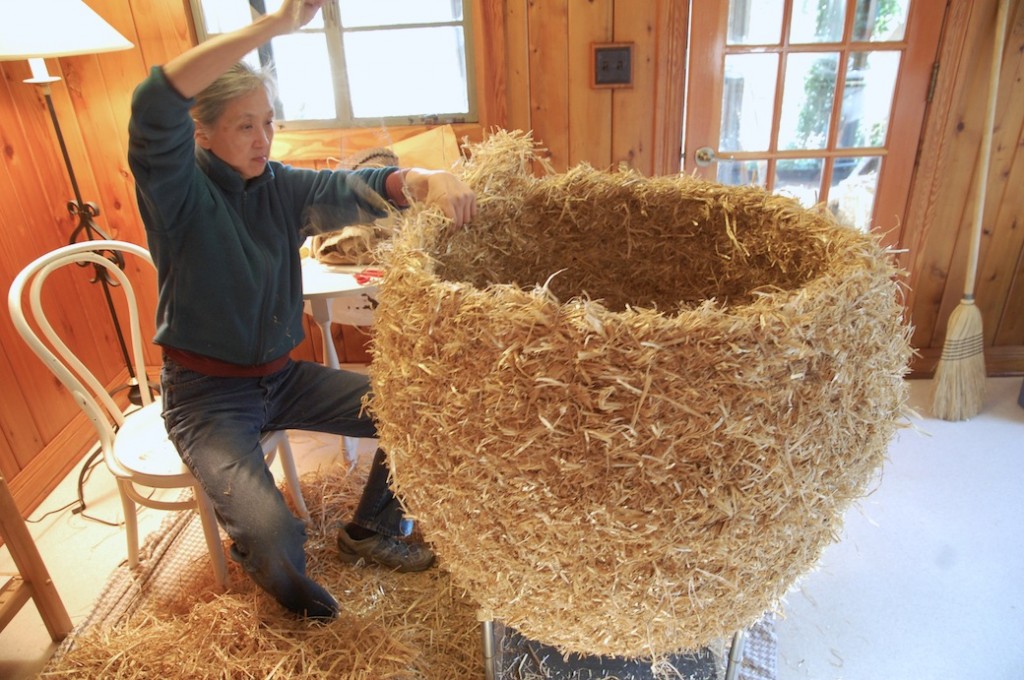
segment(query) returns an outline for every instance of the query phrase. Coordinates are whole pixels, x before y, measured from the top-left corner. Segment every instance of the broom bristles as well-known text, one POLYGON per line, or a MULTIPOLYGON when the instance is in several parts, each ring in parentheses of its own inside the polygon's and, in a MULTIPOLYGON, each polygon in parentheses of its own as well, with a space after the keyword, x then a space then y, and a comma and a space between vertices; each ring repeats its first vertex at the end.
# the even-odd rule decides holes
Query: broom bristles
POLYGON ((949 319, 947 334, 941 358, 937 365, 933 381, 933 415, 944 420, 956 421, 969 419, 980 412, 983 403, 986 374, 983 345, 982 315, 980 311, 972 301, 963 301, 955 308, 949 319))

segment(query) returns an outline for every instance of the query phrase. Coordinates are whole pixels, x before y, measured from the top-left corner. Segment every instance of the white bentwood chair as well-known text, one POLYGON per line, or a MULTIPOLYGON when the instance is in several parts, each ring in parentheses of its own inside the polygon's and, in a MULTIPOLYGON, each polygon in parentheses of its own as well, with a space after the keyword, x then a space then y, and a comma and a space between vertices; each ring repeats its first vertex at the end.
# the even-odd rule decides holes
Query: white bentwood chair
MULTIPOLYGON (((169 440, 162 420, 160 397, 152 397, 147 378, 135 288, 125 272, 104 253, 136 256, 155 271, 149 251, 135 244, 112 240, 97 240, 71 244, 41 256, 24 268, 14 280, 9 291, 8 303, 13 324, 30 347, 69 391, 95 427, 106 466, 116 479, 123 510, 130 567, 138 566, 139 541, 136 504, 162 510, 195 509, 200 516, 218 588, 225 589, 228 584, 225 554, 212 504, 169 440), (142 404, 137 410, 122 411, 100 381, 56 332, 42 304, 42 290, 47 278, 56 271, 70 265, 94 265, 97 275, 108 275, 109 291, 121 291, 129 313, 128 336, 135 375, 138 381, 142 404), (151 498, 143 489, 176 489, 192 489, 191 497, 178 500, 151 498), (27 291, 28 305, 22 304, 27 291)), ((276 431, 263 435, 262 445, 268 467, 279 454, 288 492, 298 513, 308 522, 309 516, 299 484, 297 471, 286 432, 276 431)))

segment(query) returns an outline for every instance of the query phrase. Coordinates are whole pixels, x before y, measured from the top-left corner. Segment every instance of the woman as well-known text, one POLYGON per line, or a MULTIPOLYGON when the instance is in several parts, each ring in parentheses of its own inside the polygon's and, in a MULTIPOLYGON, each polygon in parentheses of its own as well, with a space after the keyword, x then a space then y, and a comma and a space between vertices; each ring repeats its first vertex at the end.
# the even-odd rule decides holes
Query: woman
MULTIPOLYGON (((365 376, 289 359, 289 352, 303 339, 300 246, 312 210, 320 213, 314 222, 336 228, 382 216, 388 206, 404 207, 408 197, 438 206, 460 227, 475 215, 474 193, 450 173, 384 168, 339 172, 297 169, 267 160, 275 125, 270 82, 238 61, 246 54, 276 36, 291 32, 311 21, 324 0, 285 0, 279 10, 245 27, 197 46, 153 71, 134 91, 128 160, 136 182, 138 202, 159 277, 156 342, 163 348, 162 392, 166 428, 179 453, 210 496, 221 523, 233 541, 231 553, 255 582, 291 612, 314 618, 332 618, 338 613, 335 598, 305 574, 305 525, 291 514, 265 465, 259 441, 262 431, 304 429, 357 437, 375 437, 375 424, 360 408, 369 383, 365 376)), ((343 561, 364 559, 403 571, 426 569, 434 559, 428 547, 402 540, 411 527, 390 489, 384 453, 378 449, 354 519, 338 533, 338 548, 343 561)))

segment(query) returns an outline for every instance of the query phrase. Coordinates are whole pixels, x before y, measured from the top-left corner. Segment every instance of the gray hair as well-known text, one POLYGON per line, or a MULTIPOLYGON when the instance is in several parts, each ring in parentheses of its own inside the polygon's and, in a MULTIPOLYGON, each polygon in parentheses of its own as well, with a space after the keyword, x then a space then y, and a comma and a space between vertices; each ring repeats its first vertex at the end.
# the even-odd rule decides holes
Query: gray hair
POLYGON ((273 76, 268 70, 258 70, 244 62, 238 62, 197 95, 192 110, 192 117, 199 126, 208 128, 213 126, 223 113, 228 102, 239 96, 247 94, 260 87, 265 88, 272 102, 277 98, 277 87, 273 76))

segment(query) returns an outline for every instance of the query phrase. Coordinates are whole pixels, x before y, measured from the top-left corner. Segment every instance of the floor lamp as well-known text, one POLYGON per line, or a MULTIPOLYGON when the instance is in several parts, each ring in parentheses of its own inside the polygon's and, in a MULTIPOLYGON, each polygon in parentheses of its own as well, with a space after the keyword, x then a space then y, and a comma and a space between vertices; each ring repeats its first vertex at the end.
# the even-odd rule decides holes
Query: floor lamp
MULTIPOLYGON (((134 46, 81 0, 28 0, 0 5, 0 61, 27 59, 33 76, 23 81, 38 86, 44 97, 75 197, 67 203, 67 210, 77 222, 68 242, 109 238, 93 219, 100 213, 97 204, 83 200, 53 103, 50 84, 61 79, 48 73, 45 58, 74 56, 129 49, 134 46)), ((90 281, 101 286, 129 376, 129 399, 136 404, 141 404, 137 379, 109 288, 117 283, 109 278, 105 269, 94 264, 95 277, 90 281)), ((120 253, 107 253, 108 257, 123 269, 125 263, 120 253)))

